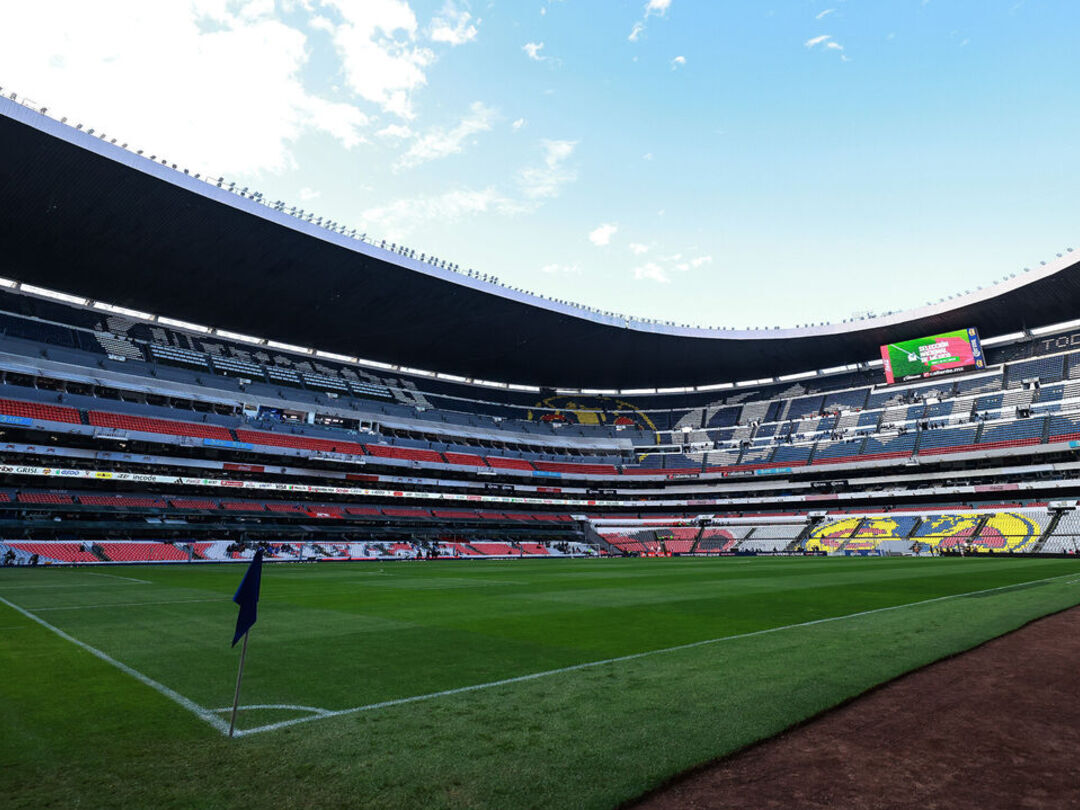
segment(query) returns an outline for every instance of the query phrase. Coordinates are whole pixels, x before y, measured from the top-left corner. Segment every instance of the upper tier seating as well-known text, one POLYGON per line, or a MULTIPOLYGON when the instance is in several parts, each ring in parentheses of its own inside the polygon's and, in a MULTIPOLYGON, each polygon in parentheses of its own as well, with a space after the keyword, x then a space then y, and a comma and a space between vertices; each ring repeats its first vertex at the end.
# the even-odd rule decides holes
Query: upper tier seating
POLYGON ((532 466, 537 470, 569 474, 588 475, 613 475, 618 472, 612 464, 596 464, 551 462, 535 461, 532 466))
POLYGON ((465 453, 447 451, 442 454, 448 464, 467 466, 483 467, 487 466, 483 458, 477 455, 465 453))
POLYGON ((365 446, 369 454, 373 456, 432 463, 445 463, 441 455, 436 451, 418 448, 369 444, 365 446))
POLYGON ((275 433, 242 429, 236 429, 237 438, 242 442, 256 445, 271 446, 314 451, 359 455, 365 455, 364 445, 346 440, 338 441, 284 433, 275 433))
POLYGON ((88 411, 89 423, 94 426, 133 431, 229 441, 233 438, 228 429, 215 425, 193 423, 98 411, 88 411))
POLYGON ((16 417, 44 421, 62 422, 74 424, 81 424, 79 413, 76 409, 72 408, 18 400, 0 399, 0 414, 16 417))
POLYGON ((523 459, 512 458, 493 456, 487 456, 486 461, 490 467, 500 469, 511 469, 532 471, 535 468, 529 462, 523 459))

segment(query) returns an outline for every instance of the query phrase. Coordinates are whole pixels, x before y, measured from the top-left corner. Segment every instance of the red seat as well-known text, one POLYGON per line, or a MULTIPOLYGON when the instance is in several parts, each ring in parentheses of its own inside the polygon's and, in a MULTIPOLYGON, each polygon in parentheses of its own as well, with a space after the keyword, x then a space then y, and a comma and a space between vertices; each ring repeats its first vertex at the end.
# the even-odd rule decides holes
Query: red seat
POLYGON ((239 502, 227 501, 222 501, 221 505, 223 509, 231 511, 265 511, 265 504, 257 502, 243 501, 239 502))
POLYGON ((478 519, 477 513, 473 511, 463 510, 454 510, 436 509, 432 511, 436 518, 459 519, 478 519))
POLYGON ((306 509, 304 507, 294 504, 293 504, 271 502, 266 504, 266 508, 271 512, 284 513, 306 513, 306 509))
POLYGON ((162 499, 158 499, 143 497, 91 495, 79 495, 80 504, 91 506, 124 507, 153 508, 162 509, 166 508, 166 502, 162 499))
POLYGON ((518 551, 506 543, 494 542, 473 542, 469 544, 483 555, 517 555, 518 551))
POLYGON ((357 455, 364 455, 365 451, 361 444, 344 440, 331 440, 283 433, 256 431, 237 429, 237 436, 240 441, 250 444, 296 449, 357 455))
POLYGON ((536 461, 532 465, 537 469, 543 471, 557 472, 567 474, 590 475, 613 475, 617 474, 616 468, 610 464, 572 463, 536 461))
POLYGON ((430 511, 421 508, 399 507, 384 507, 382 511, 384 515, 392 517, 431 517, 430 511))
POLYGON ((214 501, 201 499, 170 499, 170 502, 174 508, 183 509, 217 510, 220 507, 214 501))
POLYGON ((482 467, 486 466, 483 457, 477 455, 471 454, 451 452, 444 452, 443 455, 447 463, 455 465, 472 466, 482 467))
POLYGON ((432 450, 415 448, 369 444, 366 445, 368 453, 373 456, 436 463, 443 463, 443 458, 439 453, 432 450))
POLYGON ((228 429, 217 425, 194 423, 164 419, 134 416, 116 413, 91 410, 88 414, 90 424, 94 426, 132 431, 212 439, 231 442, 232 437, 228 429))
POLYGON ((71 496, 65 493, 45 492, 22 492, 17 495, 17 500, 22 503, 41 504, 64 505, 73 504, 74 502, 71 496))
POLYGON ((535 468, 527 461, 523 459, 492 456, 487 456, 486 459, 488 465, 494 468, 509 469, 527 470, 531 471, 535 468))
POLYGON ((39 558, 73 563, 78 562, 99 562, 98 558, 88 551, 81 551, 79 543, 59 542, 6 542, 12 548, 34 554, 38 554, 39 558))
POLYGON ((154 542, 103 542, 98 544, 110 560, 120 562, 184 561, 188 560, 188 553, 168 543, 154 542))
POLYGON ((62 422, 74 424, 82 424, 78 410, 68 407, 7 399, 0 399, 0 413, 6 415, 44 421, 62 422))

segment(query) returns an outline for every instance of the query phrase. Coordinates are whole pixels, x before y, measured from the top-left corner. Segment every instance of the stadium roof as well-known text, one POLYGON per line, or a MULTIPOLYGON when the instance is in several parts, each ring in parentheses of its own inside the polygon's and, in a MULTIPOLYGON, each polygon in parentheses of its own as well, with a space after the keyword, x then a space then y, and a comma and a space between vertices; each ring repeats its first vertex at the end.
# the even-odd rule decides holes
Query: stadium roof
MULTIPOLYGON (((930 306, 867 320, 795 329, 735 330, 681 328, 594 313, 428 265, 315 225, 136 154, 7 99, 0 99, 0 233, 4 245, 2 274, 15 280, 168 317, 335 353, 484 380, 574 388, 667 388, 766 378, 875 359, 881 344, 972 326, 985 338, 1072 319, 1080 316, 1080 254, 1071 253, 1000 284, 930 306)), ((717 305, 718 314, 737 305, 737 291, 717 305)))

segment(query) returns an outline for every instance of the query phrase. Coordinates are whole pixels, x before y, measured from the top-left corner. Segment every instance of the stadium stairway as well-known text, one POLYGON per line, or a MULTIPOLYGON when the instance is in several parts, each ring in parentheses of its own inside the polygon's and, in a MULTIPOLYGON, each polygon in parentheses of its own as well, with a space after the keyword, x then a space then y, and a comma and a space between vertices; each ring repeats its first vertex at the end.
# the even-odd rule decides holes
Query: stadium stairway
POLYGON ((1042 534, 1031 550, 1032 555, 1040 553, 1047 542, 1054 534, 1065 513, 1061 511, 1057 511, 1052 517, 1051 520, 1042 534))
MULTIPOLYGON (((785 548, 785 552, 794 552, 804 547, 807 540, 812 532, 824 519, 817 516, 817 518, 811 518, 801 532, 785 548)), ((753 528, 744 540, 748 539, 754 532, 753 528)))
POLYGON ((697 552, 699 544, 705 531, 706 524, 703 522, 699 527, 692 544, 688 553, 693 554, 697 552))

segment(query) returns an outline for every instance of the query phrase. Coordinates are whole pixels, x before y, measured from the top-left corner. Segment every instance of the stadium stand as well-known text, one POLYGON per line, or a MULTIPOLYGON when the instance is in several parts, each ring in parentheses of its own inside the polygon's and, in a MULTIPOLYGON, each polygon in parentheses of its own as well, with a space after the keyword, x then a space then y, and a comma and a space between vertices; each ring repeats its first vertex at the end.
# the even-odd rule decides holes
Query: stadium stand
MULTIPOLYGON (((55 210, 77 235, 85 253, 107 258, 110 271, 87 276, 55 260, 45 239, 10 265, 17 278, 0 287, 0 521, 12 559, 107 565, 149 557, 163 561, 240 560, 260 543, 281 559, 372 559, 439 555, 554 557, 575 549, 638 554, 816 553, 899 553, 969 547, 976 552, 1060 553, 1079 535, 1068 503, 1080 496, 1075 455, 1080 439, 1080 336, 1068 322, 1076 308, 1067 283, 1058 297, 1013 290, 969 310, 1003 331, 983 343, 985 367, 886 385, 874 343, 841 326, 812 335, 774 333, 764 337, 662 335, 672 349, 625 352, 631 343, 656 337, 630 323, 595 328, 605 351, 575 337, 573 351, 506 350, 491 360, 495 383, 460 374, 417 372, 403 356, 381 363, 354 360, 334 342, 349 331, 331 322, 341 303, 331 295, 319 317, 296 319, 252 284, 242 312, 259 338, 186 325, 184 315, 227 324, 232 313, 214 298, 196 313, 171 310, 185 303, 146 281, 140 243, 118 244, 119 229, 85 224, 98 209, 74 206, 55 210), (570 388, 504 383, 551 367, 577 377, 570 388), (148 295, 158 316, 108 304, 110 290, 121 297, 148 295), (703 366, 684 363, 705 351, 731 379, 705 379, 703 366), (1014 310, 1025 331, 1005 329, 1014 310), (819 371, 818 357, 837 361, 819 371), (609 532, 603 520, 624 521, 609 532), (732 375, 753 369, 753 380, 732 375)), ((507 303, 502 296, 469 289, 470 323, 448 316, 439 339, 426 341, 432 361, 469 347, 469 323, 484 324, 507 303)), ((566 330, 527 345, 551 347, 594 323, 558 314, 566 330)), ((528 332, 555 314, 532 302, 515 322, 528 332)), ((899 326, 877 324, 890 341, 929 326, 914 315, 899 326)), ((404 311, 395 282, 379 275, 384 310, 404 311)), ((415 280, 415 272, 380 256, 368 268, 415 280)), ((1067 279, 1077 258, 1065 255, 1041 276, 1067 279)), ((415 330, 387 334, 388 352, 404 348, 415 330)), ((293 234, 278 224, 268 232, 283 245, 293 234)), ((145 220, 148 239, 161 234, 161 223, 145 220)), ((171 193, 169 184, 154 180, 154 193, 171 193)), ((72 183, 73 195, 93 191, 72 183)))

